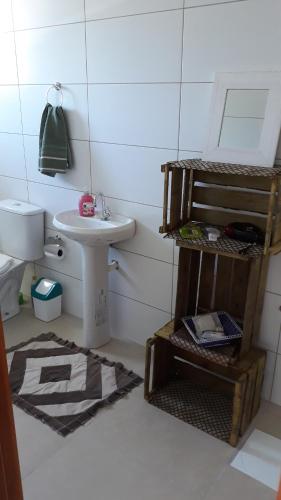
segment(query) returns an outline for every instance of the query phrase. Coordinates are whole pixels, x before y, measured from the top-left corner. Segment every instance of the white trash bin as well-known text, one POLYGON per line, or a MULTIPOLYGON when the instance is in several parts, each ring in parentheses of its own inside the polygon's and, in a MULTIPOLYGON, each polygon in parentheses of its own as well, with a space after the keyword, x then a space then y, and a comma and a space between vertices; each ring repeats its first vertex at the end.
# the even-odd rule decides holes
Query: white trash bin
POLYGON ((32 296, 34 308, 34 313, 36 317, 42 321, 47 322, 51 321, 55 319, 61 315, 61 305, 63 289, 60 283, 50 280, 46 278, 40 278, 32 287, 32 296))

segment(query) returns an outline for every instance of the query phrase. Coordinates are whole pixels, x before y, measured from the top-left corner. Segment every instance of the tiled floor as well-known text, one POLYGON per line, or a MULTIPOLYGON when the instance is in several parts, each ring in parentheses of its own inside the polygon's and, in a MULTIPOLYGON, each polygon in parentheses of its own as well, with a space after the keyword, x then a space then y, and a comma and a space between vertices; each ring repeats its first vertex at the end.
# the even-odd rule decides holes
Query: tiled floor
MULTIPOLYGON (((66 438, 62 438, 47 426, 15 407, 15 414, 18 442, 22 472, 25 500, 171 500, 237 500, 274 500, 276 495, 274 491, 231 467, 230 463, 238 451, 146 403, 143 398, 143 387, 140 386, 123 399, 100 411, 89 423, 66 438)), ((81 322, 70 316, 64 316, 47 325, 33 318, 31 310, 26 307, 20 315, 5 324, 5 334, 7 347, 44 332, 51 331, 62 337, 79 342, 81 337, 81 322)), ((142 376, 144 364, 144 349, 135 344, 113 340, 99 352, 113 360, 119 360, 142 376)), ((264 403, 256 420, 255 427, 281 439, 281 408, 268 403, 264 403)))

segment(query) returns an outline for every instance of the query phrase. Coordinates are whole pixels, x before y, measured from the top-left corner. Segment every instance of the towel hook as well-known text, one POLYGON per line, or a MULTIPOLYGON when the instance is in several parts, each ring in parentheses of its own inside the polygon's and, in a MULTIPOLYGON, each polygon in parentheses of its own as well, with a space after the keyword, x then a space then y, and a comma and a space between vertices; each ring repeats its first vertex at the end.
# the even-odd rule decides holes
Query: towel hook
POLYGON ((46 96, 47 105, 49 102, 49 92, 53 89, 54 89, 59 92, 60 92, 60 104, 62 107, 63 101, 63 95, 62 86, 60 82, 54 82, 56 83, 52 85, 48 88, 46 96))

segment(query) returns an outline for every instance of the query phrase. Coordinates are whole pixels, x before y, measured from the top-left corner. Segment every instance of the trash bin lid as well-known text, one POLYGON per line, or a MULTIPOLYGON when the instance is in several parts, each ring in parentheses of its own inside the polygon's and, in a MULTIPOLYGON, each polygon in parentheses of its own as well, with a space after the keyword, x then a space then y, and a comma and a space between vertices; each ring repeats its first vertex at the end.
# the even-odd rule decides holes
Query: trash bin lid
POLYGON ((47 278, 42 277, 33 285, 32 286, 32 297, 41 300, 46 301, 57 297, 61 295, 62 295, 62 288, 61 284, 55 281, 53 281, 47 278))

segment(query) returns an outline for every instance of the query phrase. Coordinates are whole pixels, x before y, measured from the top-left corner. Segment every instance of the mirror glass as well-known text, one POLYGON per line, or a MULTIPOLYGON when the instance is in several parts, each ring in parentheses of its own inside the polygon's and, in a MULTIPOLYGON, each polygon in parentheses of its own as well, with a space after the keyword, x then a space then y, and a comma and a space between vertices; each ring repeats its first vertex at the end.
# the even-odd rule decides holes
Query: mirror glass
POLYGON ((269 90, 267 89, 228 89, 226 93, 226 97, 223 117, 218 146, 219 148, 255 150, 259 148, 260 141, 263 125, 269 90))

